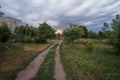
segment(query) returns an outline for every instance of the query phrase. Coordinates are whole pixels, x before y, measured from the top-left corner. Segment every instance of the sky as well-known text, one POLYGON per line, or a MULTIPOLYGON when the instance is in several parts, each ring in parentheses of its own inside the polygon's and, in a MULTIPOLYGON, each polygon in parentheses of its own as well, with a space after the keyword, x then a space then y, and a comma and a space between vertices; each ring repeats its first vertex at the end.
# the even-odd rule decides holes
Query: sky
POLYGON ((0 0, 0 5, 2 6, 2 10, 5 14, 5 16, 13 17, 19 19, 23 22, 27 24, 29 24, 33 26, 38 27, 40 23, 46 22, 50 25, 54 27, 52 28, 64 29, 69 27, 69 23, 72 23, 81 25, 85 25, 89 30, 98 31, 103 27, 103 23, 106 22, 110 23, 113 18, 114 18, 116 14, 120 14, 120 0, 0 0))

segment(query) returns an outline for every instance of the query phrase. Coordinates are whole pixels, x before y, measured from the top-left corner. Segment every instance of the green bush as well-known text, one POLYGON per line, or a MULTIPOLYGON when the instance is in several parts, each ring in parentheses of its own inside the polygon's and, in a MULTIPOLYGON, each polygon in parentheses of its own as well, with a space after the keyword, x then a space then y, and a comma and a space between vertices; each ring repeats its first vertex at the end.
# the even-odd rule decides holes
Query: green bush
POLYGON ((21 38, 21 42, 27 43, 31 43, 35 41, 34 40, 31 36, 24 36, 21 38))
POLYGON ((41 36, 42 37, 36 37, 35 39, 35 43, 46 43, 47 41, 47 39, 45 37, 41 36))
POLYGON ((85 45, 87 52, 88 50, 90 54, 91 53, 94 51, 94 44, 92 40, 88 40, 87 44, 85 45))

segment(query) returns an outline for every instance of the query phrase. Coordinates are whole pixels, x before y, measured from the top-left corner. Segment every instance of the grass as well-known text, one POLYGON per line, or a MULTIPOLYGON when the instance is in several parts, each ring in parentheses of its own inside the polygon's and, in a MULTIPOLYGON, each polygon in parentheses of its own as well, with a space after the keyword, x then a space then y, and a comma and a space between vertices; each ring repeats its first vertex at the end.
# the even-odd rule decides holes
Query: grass
POLYGON ((53 43, 41 44, 37 44, 31 43, 27 44, 17 43, 3 43, 5 44, 0 43, 0 80, 14 80, 18 72, 26 67, 29 63, 31 61, 43 50, 45 49, 53 43))
POLYGON ((120 56, 114 55, 110 53, 113 51, 112 46, 106 44, 102 42, 100 42, 96 40, 94 42, 94 51, 91 52, 93 53, 89 53, 86 49, 86 45, 85 47, 86 41, 82 40, 82 44, 81 41, 78 43, 73 45, 69 44, 63 44, 61 47, 61 59, 64 66, 65 71, 67 74, 66 79, 69 80, 120 80, 120 56))
POLYGON ((35 78, 33 79, 36 80, 56 80, 54 79, 54 75, 55 61, 55 52, 57 45, 55 45, 46 56, 46 57, 44 61, 40 67, 40 68, 35 78))

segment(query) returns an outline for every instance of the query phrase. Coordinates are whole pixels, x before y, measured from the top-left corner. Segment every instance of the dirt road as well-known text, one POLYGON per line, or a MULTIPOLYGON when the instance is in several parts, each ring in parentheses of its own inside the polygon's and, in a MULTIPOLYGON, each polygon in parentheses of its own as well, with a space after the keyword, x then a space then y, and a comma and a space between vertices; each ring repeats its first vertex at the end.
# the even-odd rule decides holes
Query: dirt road
POLYGON ((55 76, 53 77, 57 80, 65 80, 66 75, 64 70, 63 67, 63 66, 60 60, 60 46, 62 42, 63 41, 59 42, 59 44, 56 49, 55 62, 55 72, 54 70, 55 76))
POLYGON ((14 80, 29 80, 33 79, 36 75, 40 67, 40 66, 44 60, 45 57, 51 48, 56 44, 58 43, 56 43, 54 44, 47 49, 45 50, 41 53, 28 65, 26 69, 23 70, 18 73, 16 79, 14 80))

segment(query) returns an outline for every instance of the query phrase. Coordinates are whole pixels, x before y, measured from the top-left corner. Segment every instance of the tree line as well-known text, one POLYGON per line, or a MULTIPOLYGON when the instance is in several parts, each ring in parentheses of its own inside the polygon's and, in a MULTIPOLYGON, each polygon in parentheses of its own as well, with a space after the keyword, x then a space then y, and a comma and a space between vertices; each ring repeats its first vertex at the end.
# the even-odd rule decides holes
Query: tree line
POLYGON ((117 16, 113 19, 112 20, 110 24, 106 23, 108 22, 103 23, 103 27, 102 30, 97 33, 93 31, 88 31, 88 30, 84 25, 70 24, 70 27, 64 30, 63 34, 64 38, 64 42, 65 41, 69 43, 71 43, 78 39, 82 38, 86 38, 99 39, 107 39, 107 41, 111 46, 112 44, 115 50, 117 54, 118 53, 120 52, 120 15, 115 15, 117 16))
MULTIPOLYGON (((5 42, 12 40, 14 41, 12 42, 20 42, 29 43, 33 42, 38 43, 46 43, 48 39, 54 38, 55 36, 55 31, 52 27, 52 26, 49 25, 45 22, 41 24, 39 24, 38 28, 33 27, 28 25, 29 24, 18 26, 16 26, 14 30, 14 33, 12 33, 8 26, 6 22, 2 21, 2 18, 4 14, 4 12, 0 11, 0 15, 1 19, 0 24, 0 42, 4 43, 5 42)), ((0 5, 0 9, 2 8, 0 5)))
POLYGON ((28 24, 20 26, 15 27, 14 32, 14 34, 11 32, 7 24, 8 23, 2 22, 2 24, 0 26, 0 42, 6 42, 10 40, 11 39, 15 41, 13 42, 17 42, 32 43, 32 42, 39 43, 46 43, 48 39, 51 39, 55 37, 55 31, 52 27, 52 26, 49 25, 45 22, 41 24, 39 24, 38 28, 33 27, 28 25, 28 24))

